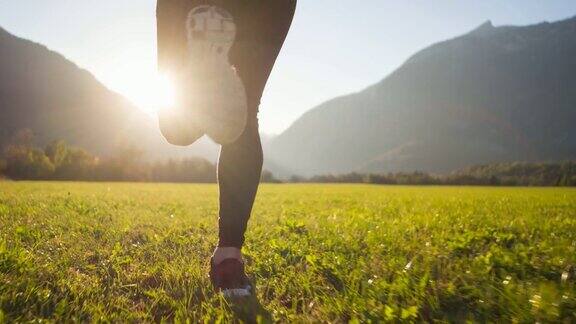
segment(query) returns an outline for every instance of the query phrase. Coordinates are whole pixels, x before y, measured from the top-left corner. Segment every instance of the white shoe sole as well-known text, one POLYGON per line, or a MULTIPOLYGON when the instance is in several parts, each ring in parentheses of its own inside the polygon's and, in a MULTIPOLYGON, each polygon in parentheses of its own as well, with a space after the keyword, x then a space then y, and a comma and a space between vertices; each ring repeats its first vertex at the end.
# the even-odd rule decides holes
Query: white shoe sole
MULTIPOLYGON (((190 110, 192 127, 200 128, 217 143, 226 144, 234 142, 243 132, 246 126, 248 106, 244 84, 229 61, 228 55, 235 41, 236 35, 236 27, 233 17, 225 10, 215 6, 203 5, 194 8, 189 12, 186 23, 189 60, 189 65, 185 75, 186 93, 182 95, 185 97, 185 108, 190 110)), ((199 133, 199 131, 192 131, 192 133, 199 133)))
POLYGON ((247 286, 244 288, 226 289, 222 290, 222 293, 225 298, 233 298, 248 297, 252 295, 250 286, 247 286))

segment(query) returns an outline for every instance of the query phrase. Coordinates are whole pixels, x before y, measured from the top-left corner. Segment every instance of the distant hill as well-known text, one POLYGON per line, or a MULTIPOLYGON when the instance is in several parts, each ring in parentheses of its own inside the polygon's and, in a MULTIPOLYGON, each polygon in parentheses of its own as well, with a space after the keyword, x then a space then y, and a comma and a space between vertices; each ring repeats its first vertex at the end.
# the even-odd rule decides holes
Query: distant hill
POLYGON ((204 141, 191 148, 179 148, 169 145, 163 140, 153 119, 134 106, 124 98, 106 88, 89 73, 55 52, 51 51, 44 46, 17 37, 0 28, 0 147, 7 142, 15 131, 26 128, 33 130, 37 143, 41 145, 56 139, 63 139, 74 145, 82 147, 96 154, 106 155, 123 146, 134 145, 147 153, 147 158, 152 159, 196 155, 212 158, 216 155, 216 146, 204 141))
POLYGON ((524 27, 494 27, 489 21, 464 36, 433 45, 416 54, 397 70, 380 82, 360 92, 331 100, 309 111, 267 146, 268 165, 282 173, 308 175, 325 173, 411 171, 445 172, 476 164, 519 160, 530 161, 576 159, 576 18, 524 27))

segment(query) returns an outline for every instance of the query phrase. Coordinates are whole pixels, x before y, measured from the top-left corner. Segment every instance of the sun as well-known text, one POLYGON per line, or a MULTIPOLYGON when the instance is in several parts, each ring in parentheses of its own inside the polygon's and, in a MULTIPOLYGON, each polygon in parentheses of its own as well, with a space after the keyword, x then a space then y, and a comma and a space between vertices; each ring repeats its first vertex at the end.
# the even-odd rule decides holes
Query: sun
POLYGON ((158 111, 174 105, 175 101, 175 95, 173 83, 168 77, 155 71, 144 71, 137 69, 131 69, 127 67, 123 69, 119 69, 109 76, 107 84, 114 90, 123 95, 135 105, 146 113, 155 116, 158 111))
POLYGON ((130 90, 127 89, 126 96, 137 106, 145 112, 154 115, 160 110, 174 105, 175 100, 174 87, 170 79, 165 75, 156 73, 140 78, 135 78, 129 82, 130 86, 130 90))

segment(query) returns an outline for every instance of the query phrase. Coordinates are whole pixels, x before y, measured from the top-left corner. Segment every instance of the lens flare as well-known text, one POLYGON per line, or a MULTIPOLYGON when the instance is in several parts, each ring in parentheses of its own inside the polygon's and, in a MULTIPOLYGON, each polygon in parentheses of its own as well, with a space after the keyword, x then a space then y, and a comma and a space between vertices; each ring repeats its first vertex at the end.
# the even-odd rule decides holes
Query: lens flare
POLYGON ((175 95, 173 81, 166 75, 157 74, 147 79, 137 80, 133 80, 132 83, 133 90, 129 97, 138 107, 151 114, 156 114, 158 111, 169 108, 175 104, 175 95))
POLYGON ((173 81, 166 75, 162 75, 160 74, 153 80, 155 92, 154 90, 153 107, 155 111, 168 108, 175 104, 175 90, 173 81))
POLYGON ((174 84, 168 76, 150 72, 146 73, 135 71, 123 71, 117 71, 113 77, 111 77, 112 88, 122 94, 140 109, 149 114, 154 116, 161 110, 169 108, 175 104, 175 91, 174 84))

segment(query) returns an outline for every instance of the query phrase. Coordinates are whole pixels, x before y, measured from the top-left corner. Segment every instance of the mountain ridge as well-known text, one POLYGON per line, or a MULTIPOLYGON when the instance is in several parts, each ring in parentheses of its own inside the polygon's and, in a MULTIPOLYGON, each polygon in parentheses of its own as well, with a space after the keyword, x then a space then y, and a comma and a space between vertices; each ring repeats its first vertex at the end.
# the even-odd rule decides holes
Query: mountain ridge
MULTIPOLYGON (((515 94, 528 88, 537 93, 540 89, 529 82, 545 81, 544 88, 550 91, 526 95, 569 117, 574 116, 573 99, 566 89, 575 81, 553 62, 562 58, 570 69, 576 64, 570 55, 576 52, 573 36, 576 32, 576 16, 556 23, 542 23, 523 27, 511 26, 494 27, 489 21, 465 34, 427 47, 408 58, 404 64, 380 81, 360 91, 329 100, 308 111, 267 147, 270 161, 292 167, 292 173, 307 175, 319 173, 339 173, 353 171, 408 171, 417 170, 445 172, 471 164, 515 160, 535 160, 568 156, 574 156, 573 134, 568 132, 565 137, 571 142, 565 150, 567 154, 544 154, 542 139, 535 140, 539 132, 549 131, 545 129, 528 132, 529 117, 517 115, 522 106, 542 117, 546 117, 539 110, 516 98, 507 98, 497 86, 506 87, 515 94), (454 155, 451 145, 463 149, 454 163, 445 160, 442 155, 454 155), (457 138, 465 135, 476 148, 465 148, 457 138), (483 133, 480 124, 494 128, 492 138, 483 133), (456 130, 464 122, 470 124, 468 130, 456 130), (560 109, 557 98, 567 107, 560 109), (538 68, 543 62, 551 68, 538 68), (329 125, 322 120, 330 120, 333 125, 329 125), (564 51, 563 56, 557 54, 564 51)), ((553 125, 563 118, 551 121, 553 125)), ((541 125, 533 125, 537 128, 546 128, 541 125)))
POLYGON ((214 159, 217 154, 217 148, 205 138, 190 148, 175 147, 164 141, 153 118, 149 116, 121 95, 102 84, 92 73, 42 44, 15 36, 0 26, 0 69, 3 73, 0 78, 0 147, 8 142, 14 133, 22 129, 31 129, 35 134, 36 144, 43 145, 53 140, 62 139, 73 145, 82 147, 98 155, 108 155, 127 146, 134 146, 146 152, 145 158, 152 160, 194 155, 214 159))

